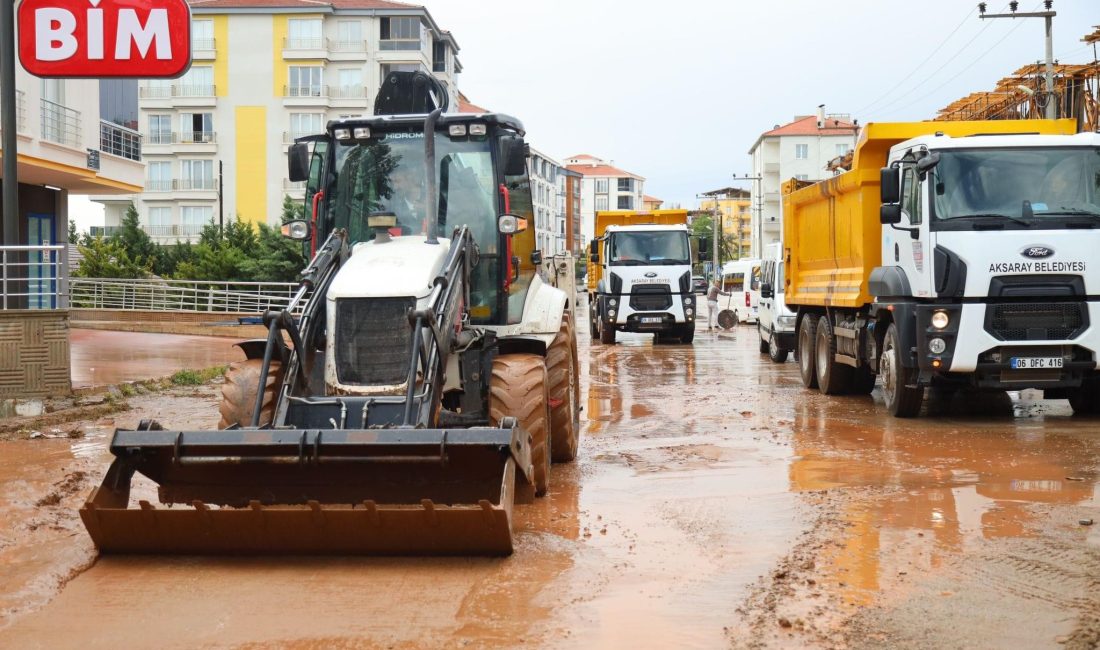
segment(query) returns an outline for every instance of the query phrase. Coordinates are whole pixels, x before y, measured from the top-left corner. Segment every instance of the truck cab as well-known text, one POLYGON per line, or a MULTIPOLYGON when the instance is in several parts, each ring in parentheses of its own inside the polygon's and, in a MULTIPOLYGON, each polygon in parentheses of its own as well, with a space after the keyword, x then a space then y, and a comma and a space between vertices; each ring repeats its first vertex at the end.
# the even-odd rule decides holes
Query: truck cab
POLYGON ((599 239, 593 240, 590 246, 590 261, 598 273, 595 279, 590 272, 590 305, 591 335, 605 343, 614 343, 617 332, 653 333, 661 340, 677 338, 684 342, 693 341, 695 324, 695 297, 692 284, 692 260, 687 225, 639 224, 635 225, 608 225, 599 239))

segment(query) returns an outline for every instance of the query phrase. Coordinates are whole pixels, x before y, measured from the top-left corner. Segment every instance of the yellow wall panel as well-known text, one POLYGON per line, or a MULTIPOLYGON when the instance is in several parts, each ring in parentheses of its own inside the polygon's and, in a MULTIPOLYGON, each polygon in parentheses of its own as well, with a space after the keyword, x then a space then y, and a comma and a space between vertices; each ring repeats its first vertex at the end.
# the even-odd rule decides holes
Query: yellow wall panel
POLYGON ((219 97, 228 96, 229 88, 229 55, 228 16, 224 15, 211 16, 213 24, 216 52, 216 57, 214 63, 214 73, 215 95, 219 97))
POLYGON ((235 191, 237 216, 241 221, 251 223, 267 223, 266 108, 259 106, 239 106, 235 108, 236 150, 236 186, 235 191))

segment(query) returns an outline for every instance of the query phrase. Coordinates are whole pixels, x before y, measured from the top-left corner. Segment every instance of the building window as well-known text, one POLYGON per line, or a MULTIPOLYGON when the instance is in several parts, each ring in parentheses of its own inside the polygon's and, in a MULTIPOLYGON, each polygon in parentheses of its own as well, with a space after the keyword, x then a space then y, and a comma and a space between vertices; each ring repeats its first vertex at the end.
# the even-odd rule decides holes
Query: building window
POLYGON ((381 65, 382 79, 384 79, 388 76, 390 72, 415 72, 421 69, 420 65, 416 63, 386 63, 381 65))
POLYGON ((447 44, 443 41, 434 41, 432 49, 433 72, 447 72, 447 44))
POLYGON ((180 161, 181 167, 181 176, 180 189, 201 190, 211 190, 215 189, 213 175, 213 160, 198 160, 184 159, 180 161))
POLYGON ((382 17, 380 21, 381 27, 381 37, 380 49, 384 51, 403 50, 418 50, 422 48, 421 37, 421 23, 419 17, 382 17))
POLYGON ((600 179, 596 179, 595 184, 595 192, 598 194, 604 194, 608 193, 609 185, 609 180, 605 178, 600 179))
POLYGON ((193 20, 191 26, 192 49, 197 50, 211 50, 215 49, 213 26, 213 20, 193 20))
POLYGON ((291 97, 316 97, 323 96, 323 66, 289 66, 289 83, 287 95, 291 97))
POLYGON ((154 207, 148 209, 148 218, 149 222, 148 231, 150 235, 157 236, 167 236, 172 235, 171 212, 171 207, 154 207))
POLYGON ((609 209, 609 201, 608 196, 604 195, 602 196, 597 196, 595 199, 595 211, 605 211, 609 209))
POLYGON ((365 49, 364 40, 362 34, 362 22, 357 20, 352 21, 338 21, 337 26, 337 41, 338 49, 345 51, 359 51, 365 49))
POLYGON ((150 144, 170 144, 172 140, 172 133, 171 116, 166 114, 153 114, 149 116, 149 127, 148 140, 150 144))
POLYGON ((365 89, 363 84, 361 68, 339 69, 338 72, 339 91, 337 96, 343 98, 361 98, 365 97, 365 89))
POLYGON ((207 143, 214 142, 214 133, 212 123, 212 113, 182 113, 180 116, 180 137, 179 141, 185 143, 207 143))
POLYGON ((186 97, 209 97, 215 95, 215 90, 213 80, 213 66, 192 66, 185 75, 181 78, 178 87, 178 95, 186 97))
POLYGON ((288 19, 288 35, 285 48, 293 50, 323 49, 322 19, 288 19))
POLYGON ((213 208, 210 206, 184 206, 180 207, 181 219, 180 235, 196 235, 200 234, 204 226, 212 223, 213 219, 213 208))
POLYGON ((146 190, 157 192, 163 192, 172 190, 171 164, 168 162, 148 162, 147 168, 148 179, 146 185, 146 190))
POLYGON ((618 178, 618 192, 632 192, 634 188, 634 179, 630 178, 618 178))
POLYGON ((633 196, 619 196, 617 200, 617 205, 618 209, 623 210, 633 210, 633 196))
POLYGON ((808 175, 806 174, 796 174, 794 178, 799 181, 807 181, 808 179, 808 175))
POLYGON ((795 159, 808 159, 808 144, 795 144, 795 159))
POLYGON ((320 134, 323 130, 323 123, 324 115, 319 113, 290 113, 290 140, 309 135, 320 134))

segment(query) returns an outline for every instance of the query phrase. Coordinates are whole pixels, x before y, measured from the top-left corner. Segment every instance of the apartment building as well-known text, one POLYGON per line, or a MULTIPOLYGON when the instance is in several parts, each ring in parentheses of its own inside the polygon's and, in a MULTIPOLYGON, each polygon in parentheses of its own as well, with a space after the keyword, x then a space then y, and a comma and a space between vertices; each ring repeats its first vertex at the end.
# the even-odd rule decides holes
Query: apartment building
POLYGON ((564 204, 566 243, 569 250, 577 256, 583 255, 585 240, 583 234, 581 220, 581 202, 583 175, 564 167, 560 171, 560 181, 562 189, 562 200, 564 204))
POLYGON ((608 162, 587 154, 579 154, 565 159, 566 168, 581 175, 581 233, 585 241, 594 237, 594 216, 597 211, 610 210, 644 210, 643 196, 644 178, 640 176, 613 166, 608 162))
POLYGON ((793 178, 801 180, 818 181, 834 174, 826 169, 828 162, 854 148, 859 129, 858 123, 845 114, 826 114, 822 104, 815 115, 796 116, 790 123, 776 126, 760 135, 748 153, 752 159, 752 176, 761 179, 753 184, 752 204, 757 206, 752 225, 752 250, 761 251, 766 244, 780 241, 782 232, 781 217, 781 184, 793 178))
POLYGON ((565 178, 561 173, 562 167, 560 163, 531 147, 528 160, 533 209, 535 220, 536 246, 546 257, 567 250, 565 202, 565 178))
POLYGON ((651 211, 660 210, 664 200, 648 195, 643 195, 642 201, 644 210, 651 211))
POLYGON ((717 211, 724 239, 733 243, 733 253, 737 253, 741 259, 753 257, 752 235, 751 193, 744 189, 728 187, 703 193, 706 198, 699 201, 699 210, 712 215, 717 211))
MULTIPOLYGON (((219 216, 254 223, 277 223, 285 195, 301 201, 305 187, 287 180, 287 148, 296 138, 321 132, 328 120, 342 116, 370 114, 381 80, 391 71, 423 71, 435 74, 448 89, 452 106, 458 106, 457 78, 461 70, 457 43, 450 33, 440 28, 425 7, 381 0, 189 0, 192 8, 193 66, 180 80, 141 81, 139 102, 147 168, 144 190, 137 202, 141 220, 155 240, 169 241, 194 237, 206 223, 219 216)), ((121 213, 109 210, 108 226, 121 213)))

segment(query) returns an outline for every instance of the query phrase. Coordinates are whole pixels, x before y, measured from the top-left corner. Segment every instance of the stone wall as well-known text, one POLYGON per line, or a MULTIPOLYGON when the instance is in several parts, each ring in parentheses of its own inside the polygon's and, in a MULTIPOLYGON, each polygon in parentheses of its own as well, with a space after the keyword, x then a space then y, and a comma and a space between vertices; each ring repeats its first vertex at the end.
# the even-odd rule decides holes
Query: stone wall
POLYGON ((42 397, 62 395, 71 393, 69 327, 69 314, 67 310, 1 310, 0 315, 0 398, 42 397))

